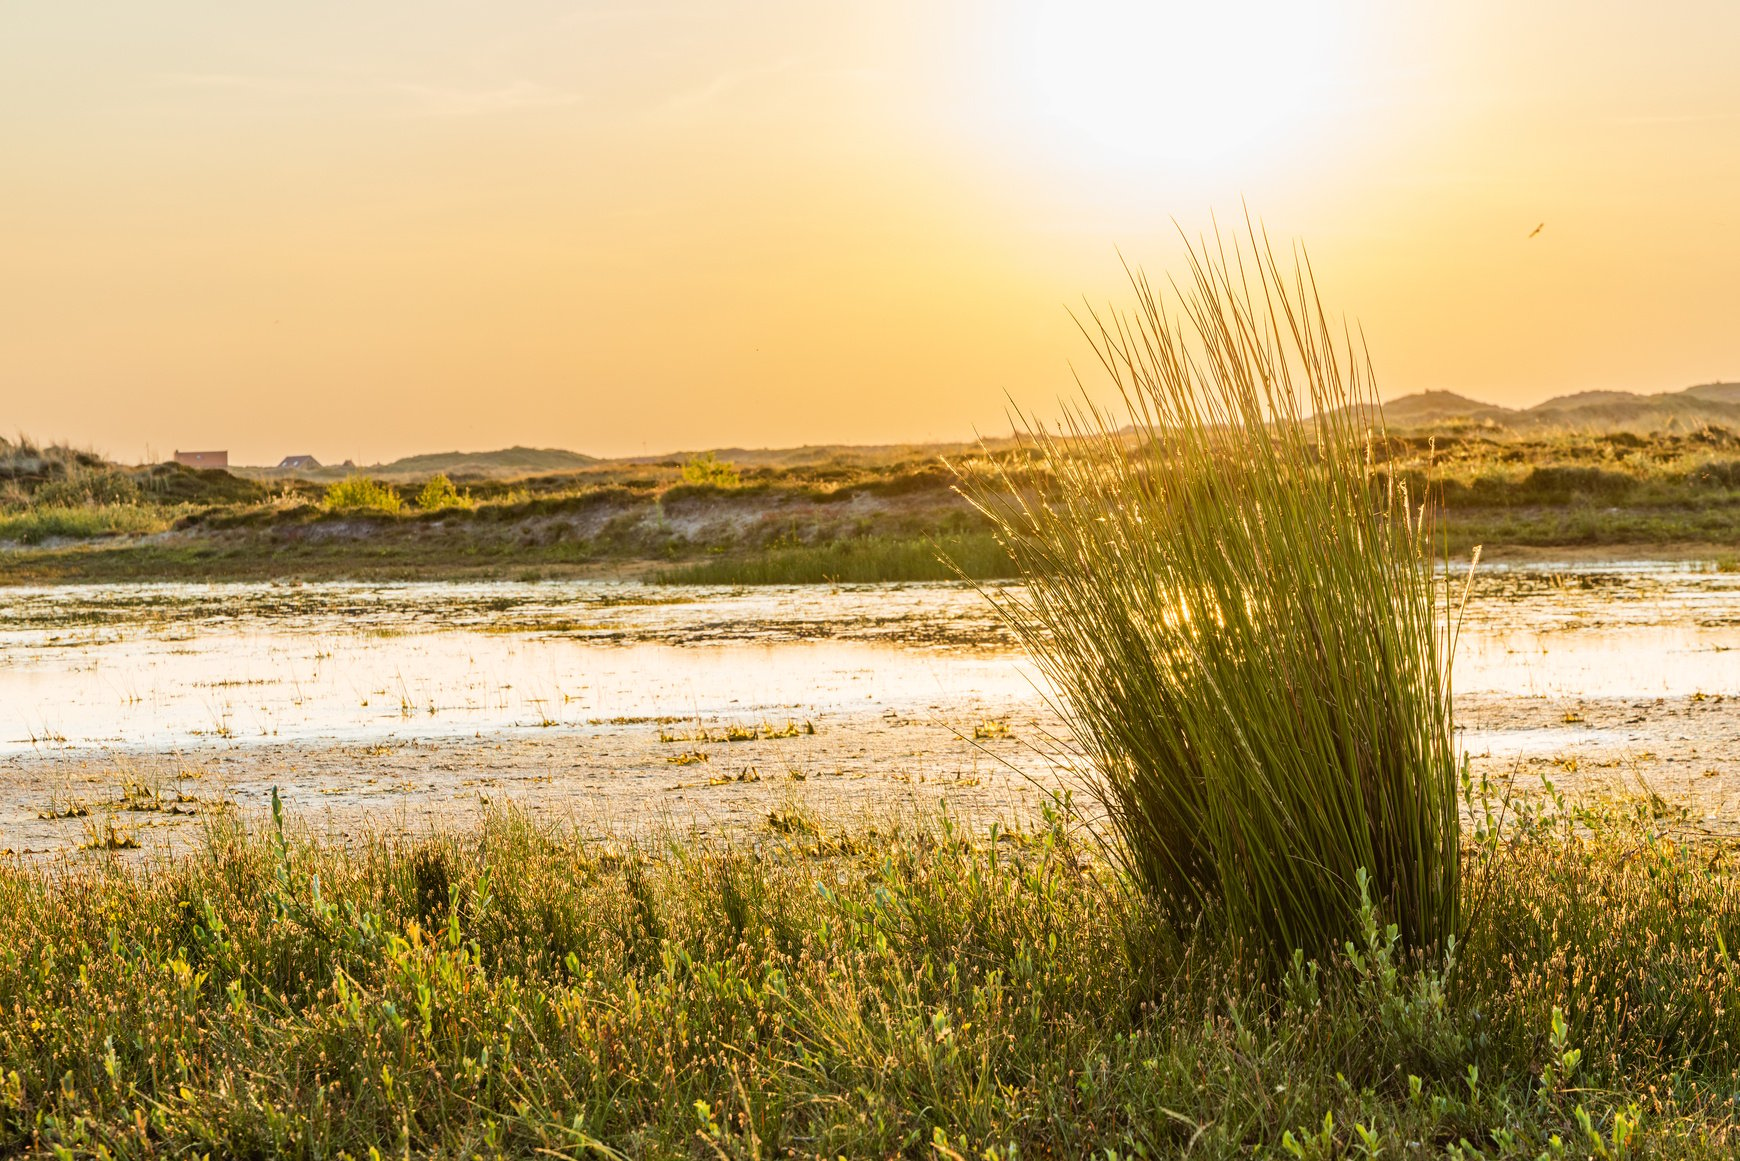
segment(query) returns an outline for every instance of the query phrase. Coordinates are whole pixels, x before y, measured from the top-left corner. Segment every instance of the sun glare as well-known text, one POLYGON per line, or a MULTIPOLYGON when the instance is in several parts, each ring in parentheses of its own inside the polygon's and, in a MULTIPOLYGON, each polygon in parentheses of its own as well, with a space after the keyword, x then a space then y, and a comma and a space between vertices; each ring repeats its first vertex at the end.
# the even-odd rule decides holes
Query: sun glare
POLYGON ((1201 169, 1262 147, 1281 144, 1320 112, 1336 68, 1337 43, 1323 6, 1284 0, 1235 0, 1219 3, 1125 0, 1030 0, 1026 8, 1026 72, 1036 119, 1061 139, 1103 161, 1201 169))

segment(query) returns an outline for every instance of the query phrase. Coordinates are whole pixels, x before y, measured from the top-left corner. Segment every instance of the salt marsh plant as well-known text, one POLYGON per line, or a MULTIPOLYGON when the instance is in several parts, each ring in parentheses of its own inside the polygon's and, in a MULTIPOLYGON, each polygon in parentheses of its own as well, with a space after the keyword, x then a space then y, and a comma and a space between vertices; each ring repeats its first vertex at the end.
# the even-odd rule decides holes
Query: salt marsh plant
POLYGON ((1247 245, 1204 244, 1190 251, 1190 277, 1167 296, 1133 272, 1134 309, 1086 315, 1083 326, 1123 406, 1076 405, 1056 430, 1031 436, 1044 481, 1035 487, 995 464, 966 472, 966 485, 1030 584, 992 596, 1051 681, 1096 778, 1114 850, 1128 871, 1182 922, 1224 921, 1252 964, 1284 965, 1295 948, 1315 957, 1349 937, 1357 925, 1363 874, 1409 950, 1446 950, 1459 919, 1459 819, 1449 674, 1454 625, 1434 570, 1431 510, 1419 495, 1377 484, 1368 447, 1384 433, 1369 365, 1326 316, 1304 257, 1285 271, 1254 229, 1247 245))

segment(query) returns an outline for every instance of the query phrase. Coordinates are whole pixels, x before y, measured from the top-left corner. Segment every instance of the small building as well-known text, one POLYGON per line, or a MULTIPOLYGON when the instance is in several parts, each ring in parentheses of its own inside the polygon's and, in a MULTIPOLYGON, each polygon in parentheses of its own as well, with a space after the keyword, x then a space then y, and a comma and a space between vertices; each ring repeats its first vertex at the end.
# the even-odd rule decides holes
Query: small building
POLYGON ((188 467, 224 469, 228 468, 228 450, 208 451, 187 451, 175 450, 174 455, 174 462, 188 467))
POLYGON ((308 470, 319 469, 322 465, 311 455, 291 455, 286 457, 276 466, 281 470, 308 470))

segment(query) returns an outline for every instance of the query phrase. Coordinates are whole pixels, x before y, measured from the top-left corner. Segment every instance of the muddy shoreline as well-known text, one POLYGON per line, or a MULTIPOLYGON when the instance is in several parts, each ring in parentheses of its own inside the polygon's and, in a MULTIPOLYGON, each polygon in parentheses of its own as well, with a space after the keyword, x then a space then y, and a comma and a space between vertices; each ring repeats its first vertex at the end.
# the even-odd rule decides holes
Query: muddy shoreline
MULTIPOLYGON (((689 732, 687 723, 604 726, 582 731, 363 745, 280 744, 243 747, 200 746, 174 752, 47 754, 0 759, 0 847, 21 855, 73 854, 112 823, 151 849, 181 849, 198 840, 202 820, 230 812, 261 822, 275 786, 294 822, 337 837, 371 826, 416 831, 464 826, 492 806, 510 805, 595 838, 668 826, 707 834, 754 836, 771 812, 798 803, 845 815, 899 805, 983 819, 1029 817, 1049 791, 1085 788, 1060 721, 1028 701, 955 706, 948 716, 909 718, 890 712, 824 718, 814 736, 688 745, 660 739, 689 732), (707 757, 680 765, 678 759, 697 752, 707 757)), ((1459 702, 1458 721, 1474 774, 1528 796, 1542 792, 1546 781, 1571 795, 1612 798, 1654 795, 1685 809, 1705 830, 1740 833, 1740 698, 1707 696, 1658 699, 1472 698, 1459 702)))

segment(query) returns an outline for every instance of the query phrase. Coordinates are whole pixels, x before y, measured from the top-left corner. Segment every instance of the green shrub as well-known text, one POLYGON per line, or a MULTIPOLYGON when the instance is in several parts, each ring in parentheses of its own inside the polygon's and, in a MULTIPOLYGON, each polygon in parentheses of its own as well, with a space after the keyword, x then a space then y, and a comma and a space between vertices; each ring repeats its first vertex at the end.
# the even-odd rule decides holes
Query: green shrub
POLYGON ((1029 583, 996 602, 1052 682, 1090 762, 1126 867, 1185 926, 1206 915, 1224 918, 1255 960, 1277 969, 1298 948, 1313 956, 1342 942, 1357 923, 1361 871, 1410 950, 1441 949, 1459 921, 1459 821, 1448 668, 1452 644, 1437 604, 1429 526, 1410 513, 1422 498, 1400 491, 1373 505, 1367 427, 1382 420, 1368 369, 1338 347, 1306 272, 1284 273, 1254 237, 1254 254, 1229 267, 1224 249, 1195 252, 1180 311, 1165 309, 1144 278, 1135 275, 1136 311, 1087 324, 1098 355, 1128 407, 1122 415, 1085 405, 1070 414, 1061 433, 1032 437, 1054 484, 1036 493, 997 467, 966 473, 968 492, 995 523, 1029 583))
POLYGON ((682 478, 684 483, 692 485, 710 485, 715 487, 730 488, 740 486, 740 475, 735 465, 718 459, 714 452, 708 451, 685 462, 682 468, 682 478))
POLYGON ((437 510, 452 507, 470 506, 470 493, 462 495, 445 473, 438 473, 427 481, 418 494, 414 502, 419 509, 428 510, 437 510))
POLYGON ((325 503, 328 508, 341 511, 370 510, 395 513, 401 510, 404 502, 395 489, 390 486, 365 476, 349 476, 328 486, 325 495, 325 503))

